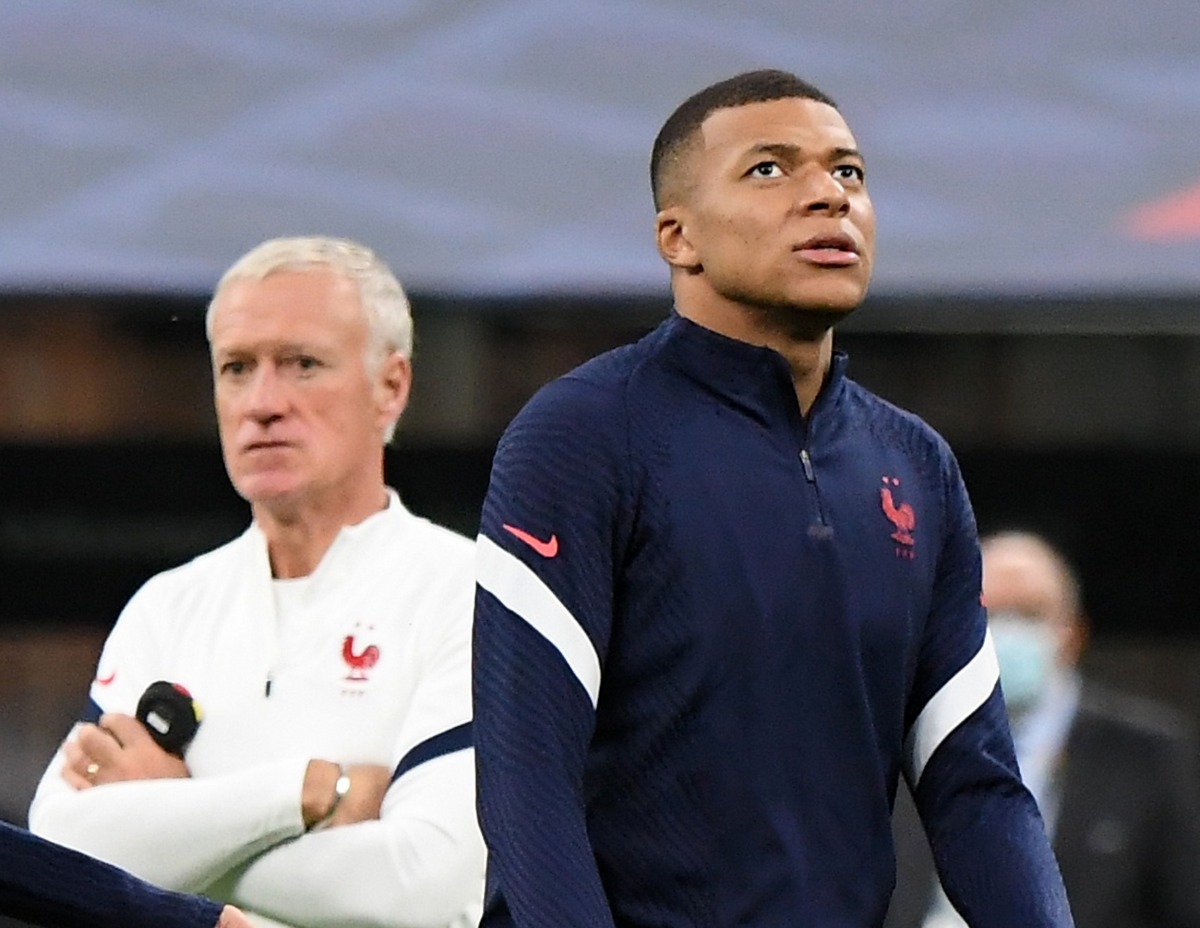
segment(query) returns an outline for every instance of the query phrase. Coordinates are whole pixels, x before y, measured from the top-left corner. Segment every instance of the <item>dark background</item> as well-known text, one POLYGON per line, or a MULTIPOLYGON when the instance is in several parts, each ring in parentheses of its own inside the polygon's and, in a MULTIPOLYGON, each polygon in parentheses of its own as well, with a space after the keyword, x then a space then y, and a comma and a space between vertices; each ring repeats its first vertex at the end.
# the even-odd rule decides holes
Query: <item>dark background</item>
MULTIPOLYGON (((955 446, 982 531, 1024 526, 1044 532, 1065 549, 1080 571, 1096 640, 1124 636, 1191 639, 1197 635, 1189 555, 1200 524, 1200 428, 1193 413, 1200 402, 1200 339, 1182 333, 1146 331, 1144 324, 1082 328, 1077 319, 1120 315, 1117 299, 989 301, 984 309, 963 298, 958 307, 949 299, 873 300, 839 330, 836 344, 851 355, 851 376, 932 422, 955 446), (984 313, 1008 321, 1005 328, 964 325, 984 313)), ((6 328, 15 347, 37 346, 24 382, 38 369, 65 399, 46 397, 47 421, 11 422, 0 449, 0 628, 76 622, 106 629, 127 597, 146 577, 230 538, 245 526, 248 509, 228 485, 215 437, 202 324, 203 299, 106 298, 99 302, 32 300, 0 317, 0 347, 6 328), (85 399, 100 411, 57 427, 55 413, 85 399), (117 357, 112 367, 87 370, 79 355, 117 357), (75 347, 62 334, 82 329, 75 347)), ((641 335, 670 309, 662 300, 594 300, 564 306, 547 299, 463 302, 416 297, 415 397, 387 458, 387 475, 413 510, 473 536, 496 438, 512 414, 540 384, 600 351, 641 335)), ((1177 298, 1168 310, 1177 318, 1200 311, 1177 298)), ((1134 300, 1123 311, 1134 320, 1140 308, 1134 300)))
MULTIPOLYGON (((1162 700, 1200 723, 1200 636, 1193 596, 1192 553, 1200 516, 1200 342, 1184 323, 1200 317, 1200 302, 1176 295, 1000 298, 967 295, 872 299, 840 328, 835 343, 849 354, 851 376, 936 426, 955 447, 983 532, 1014 527, 1041 530, 1061 545, 1079 569, 1094 632, 1084 661, 1090 674, 1125 689, 1162 700)), ((0 667, 1 816, 20 823, 39 775, 83 703, 101 643, 123 603, 143 580, 233 536, 245 527, 249 512, 227 483, 217 444, 202 320, 204 297, 142 294, 12 296, 0 308, 0 667)), ((387 476, 413 510, 473 535, 496 439, 511 416, 540 385, 594 354, 646 332, 670 310, 666 300, 651 296, 560 300, 544 296, 478 300, 414 294, 417 341, 413 398, 387 460, 387 476)))
MULTIPOLYGON (((215 445, 172 443, 109 443, 94 445, 32 445, 0 448, 13 477, 2 482, 4 560, 0 589, 4 627, 70 622, 108 627, 130 594, 150 575, 228 539, 245 528, 247 506, 229 489, 215 445)), ((1065 546, 1080 569, 1096 637, 1125 634, 1193 638, 1196 633, 1194 578, 1189 561, 1200 526, 1200 455, 1174 450, 1075 449, 1066 451, 975 448, 959 455, 982 531, 1036 526, 1065 546)), ((388 457, 387 475, 412 510, 473 535, 488 475, 490 446, 428 446, 395 449, 388 457)))

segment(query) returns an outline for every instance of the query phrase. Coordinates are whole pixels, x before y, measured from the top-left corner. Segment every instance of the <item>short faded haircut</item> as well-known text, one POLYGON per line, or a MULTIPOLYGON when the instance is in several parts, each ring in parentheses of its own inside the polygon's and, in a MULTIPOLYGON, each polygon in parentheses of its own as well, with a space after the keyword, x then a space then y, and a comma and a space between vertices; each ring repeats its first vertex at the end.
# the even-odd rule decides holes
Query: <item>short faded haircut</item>
POLYGON ((683 154, 708 116, 717 110, 742 106, 747 104, 793 98, 810 99, 838 109, 836 103, 818 88, 789 72, 771 69, 764 69, 742 73, 709 86, 685 100, 667 119, 655 139, 650 162, 650 180, 655 209, 660 210, 671 204, 670 179, 683 160, 683 154))

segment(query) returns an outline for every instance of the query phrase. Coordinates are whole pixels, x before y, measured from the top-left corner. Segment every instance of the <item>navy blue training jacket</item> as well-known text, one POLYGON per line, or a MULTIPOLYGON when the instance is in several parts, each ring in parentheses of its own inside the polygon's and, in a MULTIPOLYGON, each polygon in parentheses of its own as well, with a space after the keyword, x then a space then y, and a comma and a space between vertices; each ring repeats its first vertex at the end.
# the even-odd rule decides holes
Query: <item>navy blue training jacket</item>
POLYGON ((980 596, 980 562, 973 514, 953 455, 933 429, 846 378, 840 354, 807 418, 800 413, 787 363, 777 352, 728 339, 674 314, 640 342, 601 356, 542 389, 509 426, 497 450, 480 528, 473 681, 480 817, 490 854, 485 928, 685 928, 809 926, 863 928, 882 924, 895 876, 889 814, 900 774, 912 784, 949 895, 976 928, 1070 926, 1065 894, 1033 800, 1019 780, 980 596))

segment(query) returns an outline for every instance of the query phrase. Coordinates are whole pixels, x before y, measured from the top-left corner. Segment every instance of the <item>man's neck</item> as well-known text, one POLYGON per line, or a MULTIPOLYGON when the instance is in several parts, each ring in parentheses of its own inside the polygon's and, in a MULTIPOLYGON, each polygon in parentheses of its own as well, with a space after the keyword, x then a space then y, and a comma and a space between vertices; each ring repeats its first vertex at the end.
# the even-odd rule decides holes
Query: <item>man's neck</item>
POLYGON ((772 349, 784 357, 790 368, 794 387, 801 412, 806 415, 812 407, 831 366, 833 335, 832 319, 829 314, 797 308, 752 308, 734 304, 687 306, 677 303, 678 312, 695 323, 733 339, 772 349))
POLYGON ((1036 740, 1048 738, 1055 742, 1066 736, 1065 732, 1078 707, 1082 682, 1078 669, 1074 667, 1056 667, 1039 697, 1029 706, 1010 709, 1010 726, 1015 740, 1020 744, 1032 738, 1036 740))
POLYGON ((766 342, 767 346, 772 348, 782 355, 788 362, 801 413, 807 415, 813 405, 829 371, 832 359, 832 330, 827 330, 826 335, 818 342, 799 341, 787 339, 766 342))
POLYGON ((289 579, 307 576, 313 573, 343 528, 360 522, 388 506, 388 495, 381 483, 376 491, 336 505, 325 502, 305 502, 289 505, 283 502, 259 503, 252 506, 255 521, 266 538, 273 578, 289 579))

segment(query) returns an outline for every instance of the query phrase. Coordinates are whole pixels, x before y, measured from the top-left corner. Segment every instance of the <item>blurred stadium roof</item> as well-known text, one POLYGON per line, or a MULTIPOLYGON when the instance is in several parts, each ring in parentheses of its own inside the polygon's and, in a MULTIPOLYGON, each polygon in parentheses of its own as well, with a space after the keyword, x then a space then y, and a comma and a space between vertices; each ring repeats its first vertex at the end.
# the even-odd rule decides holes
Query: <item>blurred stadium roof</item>
POLYGON ((1200 293, 1200 14, 1196 0, 1079 0, 967 4, 928 0, 905 3, 678 0, 436 2, 285 0, 7 0, 0 55, 0 291, 206 292, 232 259, 263 237, 321 231, 358 238, 378 249, 413 291, 470 295, 665 293, 666 273, 653 249, 646 164, 653 136, 670 110, 691 92, 738 71, 767 65, 794 70, 836 97, 866 155, 881 228, 875 292, 881 294, 1200 293))

